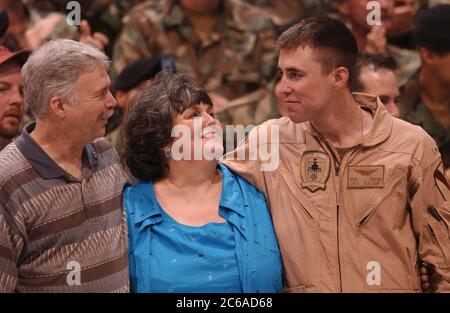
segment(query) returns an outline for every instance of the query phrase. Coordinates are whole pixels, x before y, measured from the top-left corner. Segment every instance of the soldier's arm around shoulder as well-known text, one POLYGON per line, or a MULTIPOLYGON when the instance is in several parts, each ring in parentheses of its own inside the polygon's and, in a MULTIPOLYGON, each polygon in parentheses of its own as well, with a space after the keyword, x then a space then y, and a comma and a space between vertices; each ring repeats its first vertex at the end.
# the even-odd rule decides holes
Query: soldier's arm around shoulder
POLYGON ((412 156, 409 188, 410 204, 412 212, 412 217, 415 234, 418 239, 418 251, 420 259, 430 265, 434 268, 434 278, 432 283, 435 291, 450 291, 450 191, 449 183, 446 178, 444 171, 442 160, 437 147, 433 139, 420 130, 419 142, 412 156))

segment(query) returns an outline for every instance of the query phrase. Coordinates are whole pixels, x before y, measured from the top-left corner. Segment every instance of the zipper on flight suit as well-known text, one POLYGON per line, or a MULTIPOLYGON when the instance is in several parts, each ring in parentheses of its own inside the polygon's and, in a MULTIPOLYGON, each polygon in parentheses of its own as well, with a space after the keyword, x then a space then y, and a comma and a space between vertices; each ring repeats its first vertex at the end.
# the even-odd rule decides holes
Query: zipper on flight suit
POLYGON ((339 185, 336 192, 337 226, 336 224, 337 238, 338 264, 339 280, 340 292, 343 292, 342 281, 341 269, 340 252, 340 247, 339 240, 340 242, 339 229, 339 213, 340 197, 339 192, 340 194, 340 179, 339 175, 340 169, 340 159, 338 155, 336 155, 335 151, 331 145, 327 141, 327 140, 320 135, 318 135, 319 139, 319 144, 332 155, 335 167, 335 176, 337 177, 339 185), (322 146, 322 142, 325 144, 326 148, 322 146))

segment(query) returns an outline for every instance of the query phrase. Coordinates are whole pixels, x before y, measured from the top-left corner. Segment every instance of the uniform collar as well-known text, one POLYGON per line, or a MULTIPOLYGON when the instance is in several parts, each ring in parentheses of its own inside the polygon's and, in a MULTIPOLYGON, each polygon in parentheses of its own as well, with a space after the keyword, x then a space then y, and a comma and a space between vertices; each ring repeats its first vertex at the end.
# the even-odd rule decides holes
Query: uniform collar
POLYGON ((365 134, 364 134, 360 140, 360 144, 364 147, 370 147, 381 143, 388 139, 389 135, 390 136, 393 124, 393 117, 388 113, 380 99, 376 96, 362 93, 358 93, 354 92, 353 95, 357 103, 364 109, 368 110, 372 113, 373 117, 372 125, 369 131, 365 134))
MULTIPOLYGON (((354 91, 353 96, 358 105, 363 109, 371 112, 373 118, 372 125, 369 131, 363 135, 357 143, 364 147, 371 147, 387 140, 391 132, 393 123, 393 118, 387 111, 378 96, 363 93, 355 92, 354 91)), ((309 121, 305 123, 307 131, 313 136, 315 137, 320 135, 314 128, 309 121)))
MULTIPOLYGON (((50 179, 67 176, 66 172, 58 166, 56 162, 34 141, 30 134, 35 129, 35 122, 32 122, 24 126, 21 134, 15 141, 16 146, 26 159, 39 174, 39 175, 45 179, 50 179)), ((83 164, 89 166, 89 168, 94 169, 98 163, 98 154, 96 153, 91 143, 84 146, 83 155, 83 164)))

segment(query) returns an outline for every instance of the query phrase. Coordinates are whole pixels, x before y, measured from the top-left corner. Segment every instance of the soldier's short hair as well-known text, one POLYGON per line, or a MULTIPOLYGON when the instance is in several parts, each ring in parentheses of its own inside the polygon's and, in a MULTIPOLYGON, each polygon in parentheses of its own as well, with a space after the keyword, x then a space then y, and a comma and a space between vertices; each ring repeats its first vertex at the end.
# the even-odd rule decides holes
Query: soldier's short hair
POLYGON ((397 67, 395 60, 391 57, 378 54, 362 53, 358 55, 357 61, 355 66, 354 75, 351 85, 351 90, 355 92, 359 92, 364 90, 365 88, 361 80, 361 75, 362 69, 366 67, 375 72, 381 69, 385 69, 394 72, 397 67))
POLYGON ((278 40, 279 49, 290 50, 308 46, 316 51, 316 59, 322 66, 322 70, 323 74, 328 74, 334 69, 338 67, 346 67, 349 73, 348 87, 352 79, 358 51, 356 39, 346 25, 334 18, 323 16, 305 18, 282 33, 278 40))
POLYGON ((52 97, 59 96, 69 103, 73 104, 73 92, 77 88, 76 83, 81 74, 87 71, 91 71, 99 66, 104 68, 107 72, 110 64, 108 57, 102 52, 95 47, 71 40, 65 39, 58 39, 49 41, 32 53, 22 68, 21 75, 22 74, 24 98, 25 102, 30 108, 34 117, 39 118, 45 115, 52 97))
POLYGON ((167 173, 168 166, 163 148, 173 141, 171 133, 174 125, 174 117, 189 108, 202 103, 211 106, 213 105, 211 98, 201 84, 185 74, 177 73, 173 74, 163 70, 151 81, 147 82, 136 96, 130 101, 129 112, 124 128, 125 144, 125 159, 128 167, 133 175, 140 180, 151 180, 156 181, 165 177, 167 173))

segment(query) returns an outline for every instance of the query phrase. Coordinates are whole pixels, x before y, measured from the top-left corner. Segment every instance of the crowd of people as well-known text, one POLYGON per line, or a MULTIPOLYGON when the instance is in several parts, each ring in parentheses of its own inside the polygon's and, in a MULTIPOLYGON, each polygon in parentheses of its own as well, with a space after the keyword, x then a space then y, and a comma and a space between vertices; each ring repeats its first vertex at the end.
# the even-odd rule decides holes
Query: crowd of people
POLYGON ((365 292, 450 291, 450 3, 446 0, 379 0, 373 9, 366 0, 188 0, 80 1, 81 25, 68 24, 66 1, 0 1, 0 291, 15 292, 365 292), (226 127, 239 125, 250 131, 243 140, 230 146, 226 127), (212 151, 221 158, 178 157, 197 155, 198 149, 212 151), (187 139, 174 130, 187 129, 190 135, 187 139))

